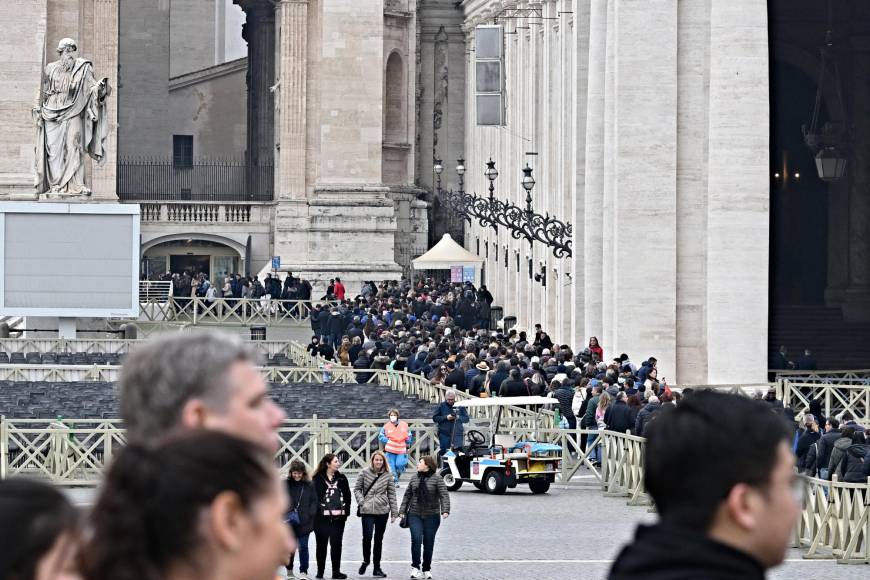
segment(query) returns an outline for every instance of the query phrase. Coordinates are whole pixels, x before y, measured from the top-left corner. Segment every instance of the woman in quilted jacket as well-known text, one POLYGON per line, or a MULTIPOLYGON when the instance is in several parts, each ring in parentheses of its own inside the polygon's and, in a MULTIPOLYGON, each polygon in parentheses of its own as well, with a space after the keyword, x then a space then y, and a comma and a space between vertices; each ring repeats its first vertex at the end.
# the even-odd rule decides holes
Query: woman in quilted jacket
POLYGON ((375 451, 372 455, 369 467, 362 471, 357 479, 353 490, 358 509, 358 514, 362 520, 363 533, 362 544, 363 562, 359 569, 359 575, 363 575, 371 562, 373 564, 373 576, 381 578, 387 577, 380 567, 381 562, 383 538, 388 521, 392 515, 392 521, 398 520, 398 512, 395 489, 385 455, 379 451, 375 451), (372 559, 372 540, 374 540, 373 560, 372 559))
POLYGON ((419 460, 417 477, 411 480, 404 494, 400 513, 406 518, 411 534, 411 549, 412 561, 411 578, 432 578, 431 567, 436 534, 441 522, 441 518, 446 519, 450 512, 450 500, 448 491, 442 478, 437 472, 436 459, 431 456, 424 456, 419 460), (422 566, 421 571, 421 544, 423 549, 422 566))

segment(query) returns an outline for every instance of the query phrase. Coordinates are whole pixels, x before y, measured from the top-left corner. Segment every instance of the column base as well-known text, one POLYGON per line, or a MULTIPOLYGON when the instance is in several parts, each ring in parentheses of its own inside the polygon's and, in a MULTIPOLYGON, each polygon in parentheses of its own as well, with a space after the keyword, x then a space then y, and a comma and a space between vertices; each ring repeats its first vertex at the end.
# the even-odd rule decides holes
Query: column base
POLYGON ((870 288, 850 288, 845 291, 844 300, 842 305, 843 317, 846 322, 861 323, 865 323, 870 322, 870 288))

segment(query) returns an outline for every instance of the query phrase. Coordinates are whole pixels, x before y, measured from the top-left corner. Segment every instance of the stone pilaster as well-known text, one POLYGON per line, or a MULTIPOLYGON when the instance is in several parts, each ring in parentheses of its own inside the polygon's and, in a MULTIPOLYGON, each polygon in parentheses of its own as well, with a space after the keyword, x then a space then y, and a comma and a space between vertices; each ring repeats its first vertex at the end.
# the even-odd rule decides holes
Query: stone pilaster
POLYGON ((117 182, 118 84, 119 11, 118 0, 93 0, 92 56, 96 77, 108 77, 111 90, 107 103, 109 122, 109 131, 105 156, 102 164, 92 163, 92 181, 93 199, 117 201, 117 182))
POLYGON ((279 35, 278 74, 278 133, 276 137, 278 146, 277 181, 278 199, 301 199, 306 197, 307 87, 308 0, 281 0, 277 7, 279 35))

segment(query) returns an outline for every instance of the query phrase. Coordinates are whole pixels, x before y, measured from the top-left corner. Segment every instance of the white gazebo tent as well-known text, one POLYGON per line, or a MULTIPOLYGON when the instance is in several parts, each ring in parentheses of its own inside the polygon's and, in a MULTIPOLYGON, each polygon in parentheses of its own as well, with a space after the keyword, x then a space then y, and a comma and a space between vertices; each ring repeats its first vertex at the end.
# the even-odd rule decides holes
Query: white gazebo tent
POLYGON ((413 270, 440 270, 445 269, 449 270, 457 266, 465 268, 474 267, 474 285, 479 288, 481 284, 482 265, 485 259, 470 252, 453 240, 449 233, 445 233, 440 241, 424 254, 412 261, 413 270))

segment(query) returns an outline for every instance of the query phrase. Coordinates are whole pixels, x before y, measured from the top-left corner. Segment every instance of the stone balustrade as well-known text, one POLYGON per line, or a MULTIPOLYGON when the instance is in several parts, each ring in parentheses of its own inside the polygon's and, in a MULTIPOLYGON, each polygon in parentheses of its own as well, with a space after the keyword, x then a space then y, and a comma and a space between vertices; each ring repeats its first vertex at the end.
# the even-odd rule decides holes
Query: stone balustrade
POLYGON ((140 204, 141 210, 141 222, 146 223, 154 223, 158 222, 169 223, 258 223, 263 219, 268 220, 269 214, 268 210, 263 204, 239 202, 151 202, 140 204))

